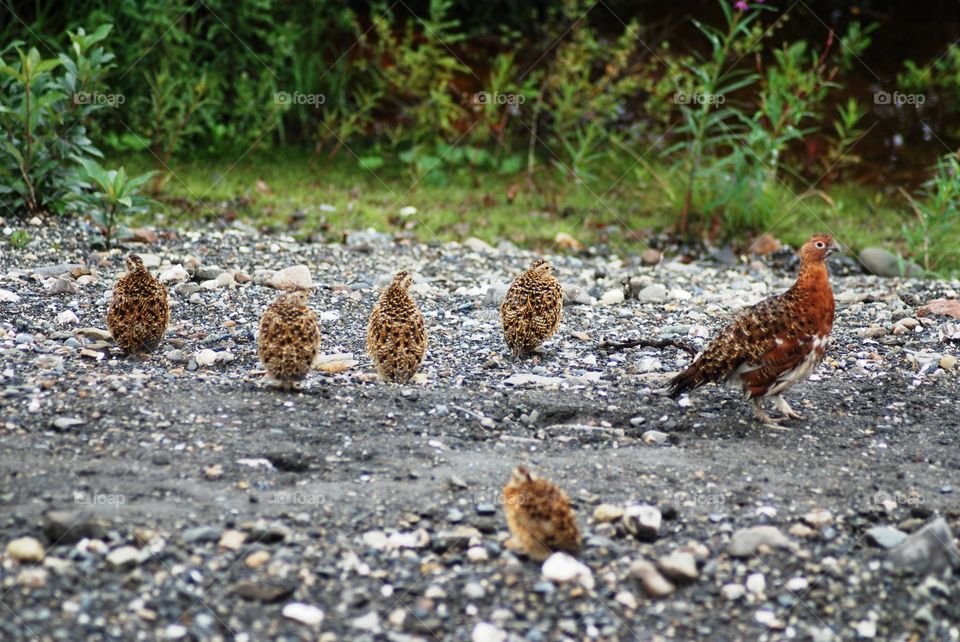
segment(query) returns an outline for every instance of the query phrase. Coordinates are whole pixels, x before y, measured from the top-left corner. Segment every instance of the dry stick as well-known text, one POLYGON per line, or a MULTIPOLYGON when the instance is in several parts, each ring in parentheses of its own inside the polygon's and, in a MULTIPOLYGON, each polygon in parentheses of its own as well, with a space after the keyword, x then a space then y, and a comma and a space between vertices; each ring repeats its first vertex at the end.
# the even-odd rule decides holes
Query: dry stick
POLYGON ((597 350, 602 350, 609 353, 628 348, 641 347, 663 348, 670 347, 675 347, 687 352, 692 356, 696 356, 698 350, 691 345, 682 341, 671 339, 665 339, 657 340, 640 338, 623 342, 605 341, 601 341, 597 346, 597 350))

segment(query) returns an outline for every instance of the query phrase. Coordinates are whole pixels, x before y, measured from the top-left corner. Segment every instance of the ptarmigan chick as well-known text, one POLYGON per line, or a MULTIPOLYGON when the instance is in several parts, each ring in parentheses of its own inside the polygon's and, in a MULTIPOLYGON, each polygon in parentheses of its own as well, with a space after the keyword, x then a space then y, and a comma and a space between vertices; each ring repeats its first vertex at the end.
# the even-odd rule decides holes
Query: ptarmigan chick
POLYGON ((740 387, 754 406, 756 417, 764 423, 777 423, 787 419, 798 419, 802 416, 793 410, 781 395, 796 384, 807 379, 822 360, 828 344, 834 318, 835 306, 826 263, 827 256, 840 248, 831 236, 820 234, 809 239, 800 249, 801 269, 795 284, 784 293, 764 300, 741 313, 734 321, 724 328, 689 367, 670 381, 669 388, 672 398, 709 382, 729 382, 740 387), (770 396, 783 417, 774 419, 765 413, 761 401, 770 396))
POLYGON ((500 313, 506 344, 514 355, 519 356, 528 355, 555 333, 559 326, 562 314, 563 302, 563 293, 561 285, 552 274, 552 266, 547 260, 539 259, 534 261, 528 270, 516 278, 508 290, 500 308, 500 313))
POLYGON ((402 271, 395 275, 390 285, 374 307, 369 320, 366 343, 368 351, 378 372, 382 379, 399 383, 407 382, 419 369, 426 353, 428 339, 423 315, 408 292, 413 280, 409 273, 402 271))
POLYGON ((538 478, 525 467, 519 466, 513 470, 511 479, 503 490, 506 517, 512 536, 507 545, 515 550, 519 550, 535 560, 542 561, 555 552, 560 551, 575 555, 580 554, 581 538, 575 515, 571 507, 568 496, 558 487, 547 480, 538 478))
POLYGON ((264 312, 259 325, 257 354, 268 374, 278 381, 282 387, 291 387, 306 377, 319 350, 321 337, 318 318, 315 312, 306 306, 310 293, 304 289, 281 294, 264 312))
POLYGON ((167 329, 170 317, 167 290, 163 284, 146 269, 142 259, 136 255, 129 255, 126 260, 127 273, 118 280, 113 292, 113 296, 107 315, 107 325, 118 346, 128 354, 142 355, 157 349, 167 329))

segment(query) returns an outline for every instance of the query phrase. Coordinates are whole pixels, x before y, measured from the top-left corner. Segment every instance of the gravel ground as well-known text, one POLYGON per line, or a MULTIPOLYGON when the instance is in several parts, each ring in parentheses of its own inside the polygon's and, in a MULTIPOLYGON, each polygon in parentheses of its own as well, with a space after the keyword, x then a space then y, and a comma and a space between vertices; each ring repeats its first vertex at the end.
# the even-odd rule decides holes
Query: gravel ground
POLYGON ((657 392, 691 357, 676 348, 600 351, 599 342, 643 337, 684 339, 699 348, 733 311, 790 285, 796 265, 789 252, 732 265, 709 259, 685 265, 668 259, 653 267, 596 252, 551 258, 569 297, 560 332, 537 357, 517 362, 508 355, 498 332, 497 299, 533 256, 510 246, 397 244, 374 232, 355 233, 342 245, 302 244, 242 228, 163 234, 156 244, 91 254, 79 226, 62 221, 30 229, 35 240, 25 250, 0 249, 0 640, 557 640, 960 640, 960 558, 951 533, 960 533, 960 474, 956 318, 917 315, 917 308, 935 298, 957 298, 960 283, 863 277, 844 256, 831 265, 839 310, 827 359, 810 381, 787 395, 807 419, 776 430, 753 423, 749 407, 731 390, 711 386, 674 402, 657 392), (311 303, 321 315, 324 359, 298 392, 280 392, 268 383, 255 358, 256 321, 278 291, 265 285, 279 268, 306 264, 317 287, 311 303), (524 462, 570 494, 586 541, 580 562, 559 555, 545 567, 505 550, 506 525, 498 498, 512 468, 524 462), (402 268, 415 273, 414 295, 426 315, 431 344, 420 381, 404 386, 378 383, 362 347, 367 314, 393 272, 402 268), (131 248, 170 280, 172 323, 163 346, 146 361, 120 357, 104 333, 110 291, 131 248))

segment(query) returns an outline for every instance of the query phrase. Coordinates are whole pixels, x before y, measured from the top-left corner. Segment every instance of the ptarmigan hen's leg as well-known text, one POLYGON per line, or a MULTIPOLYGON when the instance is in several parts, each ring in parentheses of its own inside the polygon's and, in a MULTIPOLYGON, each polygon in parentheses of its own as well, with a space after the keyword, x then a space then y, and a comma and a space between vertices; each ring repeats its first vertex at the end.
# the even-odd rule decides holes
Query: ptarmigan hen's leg
POLYGON ((773 400, 776 408, 785 418, 794 419, 802 419, 802 414, 799 413, 793 410, 785 399, 780 395, 774 395, 773 400))

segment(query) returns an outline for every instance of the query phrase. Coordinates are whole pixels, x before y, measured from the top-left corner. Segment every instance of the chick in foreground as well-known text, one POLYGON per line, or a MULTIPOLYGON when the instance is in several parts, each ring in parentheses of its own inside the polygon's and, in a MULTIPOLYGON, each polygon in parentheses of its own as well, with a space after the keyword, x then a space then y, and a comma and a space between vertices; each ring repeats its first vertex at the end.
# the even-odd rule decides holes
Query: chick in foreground
POLYGON ((268 374, 279 382, 282 387, 291 387, 306 377, 319 351, 321 337, 317 314, 307 306, 309 292, 305 290, 297 290, 280 295, 264 312, 259 325, 257 354, 268 374))
POLYGON ((508 525, 512 536, 507 545, 540 562, 559 550, 574 555, 579 555, 581 544, 581 535, 568 497, 559 487, 545 479, 537 478, 527 467, 519 466, 512 471, 511 479, 503 490, 503 498, 508 525))
POLYGON ((170 315, 167 291, 164 285, 145 268, 142 258, 136 255, 129 255, 126 260, 127 273, 118 280, 113 292, 113 297, 107 313, 107 326, 118 346, 127 354, 142 355, 151 352, 158 347, 169 325, 170 315))
POLYGON ((423 315, 408 292, 414 278, 409 273, 402 271, 395 275, 390 285, 373 308, 368 325, 366 345, 375 367, 383 380, 401 383, 407 382, 419 369, 425 357, 428 340, 423 315))
POLYGON ((563 304, 563 293, 561 285, 552 274, 552 266, 547 260, 537 259, 531 265, 529 269, 516 278, 508 290, 500 308, 500 315, 503 328, 505 342, 513 354, 517 356, 528 355, 556 332, 561 321, 563 304))
POLYGON ((670 381, 669 391, 672 398, 709 382, 720 383, 729 382, 741 388, 746 398, 753 404, 757 419, 766 424, 774 424, 789 419, 801 419, 801 415, 792 409, 782 395, 796 384, 807 379, 823 358, 828 344, 834 318, 835 306, 826 263, 827 255, 841 248, 830 235, 818 234, 809 239, 800 249, 801 267, 797 280, 788 291, 760 302, 745 311, 723 329, 690 366, 670 381), (762 403, 769 396, 782 417, 772 418, 764 411, 762 403))

